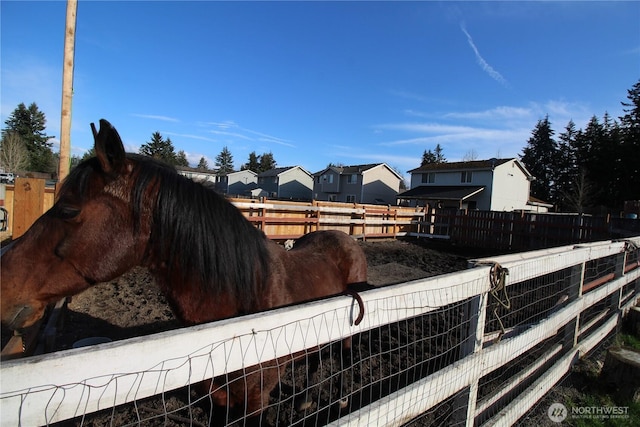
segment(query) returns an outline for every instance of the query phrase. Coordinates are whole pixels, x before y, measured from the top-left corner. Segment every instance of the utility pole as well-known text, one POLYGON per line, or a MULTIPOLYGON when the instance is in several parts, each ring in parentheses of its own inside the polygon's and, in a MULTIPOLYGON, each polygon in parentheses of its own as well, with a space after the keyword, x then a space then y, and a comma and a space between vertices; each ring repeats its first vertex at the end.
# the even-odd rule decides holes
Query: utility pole
POLYGON ((72 107, 73 85, 74 59, 76 22, 77 0, 67 0, 64 50, 61 116, 60 154, 59 158, 58 179, 60 183, 69 173, 70 167, 71 111, 72 107))

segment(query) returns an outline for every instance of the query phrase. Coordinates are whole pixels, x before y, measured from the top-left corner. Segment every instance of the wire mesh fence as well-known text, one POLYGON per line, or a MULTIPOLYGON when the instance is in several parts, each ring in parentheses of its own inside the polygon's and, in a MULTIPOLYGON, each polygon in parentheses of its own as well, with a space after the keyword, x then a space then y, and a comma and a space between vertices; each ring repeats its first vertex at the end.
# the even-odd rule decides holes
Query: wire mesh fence
POLYGON ((565 374, 580 348, 591 348, 616 327, 620 311, 639 300, 638 249, 621 242, 479 261, 474 269, 362 292, 366 317, 358 327, 352 323, 358 308, 350 298, 341 297, 115 343, 3 363, 1 369, 0 415, 4 425, 96 426, 100 425, 235 426, 387 425, 431 426, 493 423, 498 416, 514 422, 540 398, 539 390, 547 390, 565 374))

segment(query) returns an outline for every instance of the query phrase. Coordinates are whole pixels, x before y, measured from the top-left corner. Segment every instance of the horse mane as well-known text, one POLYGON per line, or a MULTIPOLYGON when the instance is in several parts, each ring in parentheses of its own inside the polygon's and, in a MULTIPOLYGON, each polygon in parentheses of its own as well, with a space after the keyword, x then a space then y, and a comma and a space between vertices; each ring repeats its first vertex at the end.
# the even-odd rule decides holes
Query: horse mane
MULTIPOLYGON (((127 158, 133 161, 131 197, 131 204, 135 234, 139 231, 145 197, 154 196, 151 230, 146 256, 147 260, 162 266, 171 282, 163 285, 171 288, 179 286, 202 286, 204 291, 215 295, 224 292, 234 296, 243 312, 254 304, 268 275, 269 261, 265 235, 251 224, 237 208, 214 190, 181 175, 171 166, 150 157, 127 153, 127 158)), ((76 197, 85 198, 90 197, 89 177, 101 167, 95 157, 78 165, 67 178, 60 191, 61 196, 74 187, 73 193, 76 197)), ((114 179, 102 172, 107 180, 114 179)))

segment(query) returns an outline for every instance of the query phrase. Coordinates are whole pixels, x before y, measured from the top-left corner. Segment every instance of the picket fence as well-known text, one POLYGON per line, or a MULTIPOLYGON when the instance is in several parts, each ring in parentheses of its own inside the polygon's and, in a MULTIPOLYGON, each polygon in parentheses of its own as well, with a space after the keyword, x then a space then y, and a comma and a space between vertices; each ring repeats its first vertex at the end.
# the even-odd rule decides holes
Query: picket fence
MULTIPOLYGON (((37 426, 75 418, 76 425, 100 424, 90 419, 95 411, 108 418, 111 425, 181 425, 199 425, 195 389, 188 385, 250 367, 273 359, 353 337, 351 367, 336 371, 332 362, 323 362, 318 380, 302 389, 288 393, 283 386, 265 411, 275 421, 270 425, 401 426, 420 416, 415 425, 513 425, 567 373, 573 363, 615 331, 623 316, 640 298, 640 236, 621 241, 607 241, 521 253, 473 261, 467 270, 361 292, 366 308, 364 320, 357 326, 352 325, 358 307, 350 297, 338 297, 138 338, 3 362, 0 366, 0 425, 37 426), (335 392, 336 377, 347 373, 354 388, 349 392, 350 407, 339 415, 332 409, 341 395, 335 392), (309 410, 296 412, 294 395, 307 392, 317 401, 309 410), (176 409, 168 405, 176 399, 171 392, 187 389, 184 405, 176 409), (123 410, 134 418, 122 422, 123 410)), ((243 425, 243 419, 234 421, 228 417, 212 425, 243 425)), ((292 378, 307 370, 291 369, 292 378)))

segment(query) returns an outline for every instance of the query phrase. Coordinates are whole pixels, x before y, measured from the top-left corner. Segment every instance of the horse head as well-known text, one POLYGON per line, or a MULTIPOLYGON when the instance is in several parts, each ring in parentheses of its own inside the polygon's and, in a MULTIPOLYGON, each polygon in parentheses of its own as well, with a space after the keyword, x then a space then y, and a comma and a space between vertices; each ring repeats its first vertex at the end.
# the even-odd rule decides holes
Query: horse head
MULTIPOLYGON (((62 185, 54 205, 44 214, 2 255, 1 300, 1 321, 12 329, 28 327, 41 318, 47 305, 63 297, 76 294, 96 283, 113 279, 140 263, 147 239, 144 221, 137 219, 129 206, 131 192, 127 191, 133 168, 131 162, 126 156, 122 142, 116 130, 105 120, 100 120, 100 132, 95 135, 95 145, 96 157, 86 160, 73 169, 62 185)), ((143 217, 145 212, 138 212, 137 217, 143 217)))

